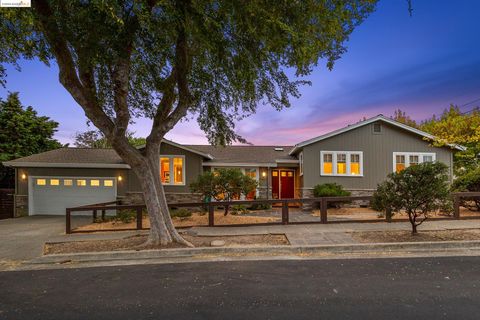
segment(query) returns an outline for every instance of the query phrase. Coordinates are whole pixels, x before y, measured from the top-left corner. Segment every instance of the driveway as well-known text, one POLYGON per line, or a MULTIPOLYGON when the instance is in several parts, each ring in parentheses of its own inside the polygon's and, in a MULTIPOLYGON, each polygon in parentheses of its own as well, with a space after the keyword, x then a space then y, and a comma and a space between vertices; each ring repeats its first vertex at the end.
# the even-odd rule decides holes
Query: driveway
MULTIPOLYGON (((65 232, 65 216, 30 216, 20 218, 0 220, 0 262, 24 260, 29 260, 42 255, 44 242, 51 237, 60 235, 65 232)), ((79 217, 81 220, 87 217, 79 217)))

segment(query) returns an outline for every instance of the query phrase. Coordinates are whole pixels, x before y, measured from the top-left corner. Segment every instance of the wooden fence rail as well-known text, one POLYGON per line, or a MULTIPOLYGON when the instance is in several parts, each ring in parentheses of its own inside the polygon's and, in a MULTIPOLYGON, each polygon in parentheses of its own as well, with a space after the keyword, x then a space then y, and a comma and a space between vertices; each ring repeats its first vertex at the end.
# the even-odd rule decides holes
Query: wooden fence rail
MULTIPOLYGON (((312 198, 290 199, 272 199, 250 200, 221 201, 205 202, 173 203, 167 205, 171 208, 190 207, 200 207, 205 208, 208 213, 208 226, 212 227, 215 226, 215 207, 238 205, 269 204, 281 205, 281 222, 273 222, 263 223, 260 225, 287 224, 316 223, 320 223, 324 224, 328 223, 328 202, 347 202, 364 200, 370 201, 373 196, 342 196, 340 197, 326 197, 312 198), (320 208, 320 219, 316 221, 302 222, 290 222, 290 210, 289 204, 304 204, 309 203, 315 205, 320 208)), ((66 234, 74 232, 71 227, 71 217, 73 213, 91 211, 95 222, 98 210, 102 212, 102 219, 105 218, 106 211, 111 210, 134 210, 136 213, 136 230, 143 230, 143 212, 147 207, 144 205, 133 204, 131 205, 122 205, 117 201, 95 204, 66 209, 66 234)), ((460 219, 460 206, 462 198, 475 198, 480 197, 480 192, 464 192, 452 194, 454 201, 454 213, 453 218, 460 219)), ((379 220, 351 220, 347 222, 367 222, 380 221, 379 220)), ((390 216, 386 214, 385 221, 390 222, 392 221, 390 216)), ((237 226, 244 226, 259 225, 261 224, 246 224, 234 225, 237 226)), ((113 231, 111 230, 101 230, 104 231, 113 231)))

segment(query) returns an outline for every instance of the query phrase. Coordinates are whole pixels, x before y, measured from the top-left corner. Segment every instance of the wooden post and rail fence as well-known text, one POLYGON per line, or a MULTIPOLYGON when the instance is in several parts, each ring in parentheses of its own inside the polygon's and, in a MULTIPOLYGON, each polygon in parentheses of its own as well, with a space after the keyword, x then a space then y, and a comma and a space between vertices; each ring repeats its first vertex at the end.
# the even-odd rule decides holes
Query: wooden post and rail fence
MULTIPOLYGON (((326 197, 312 198, 290 199, 272 199, 250 200, 221 201, 207 202, 175 203, 168 204, 170 208, 192 207, 203 208, 208 212, 208 227, 218 226, 215 223, 215 208, 230 205, 249 205, 260 204, 281 205, 281 222, 235 224, 234 226, 268 225, 281 224, 285 225, 290 224, 307 224, 320 223, 324 224, 328 223, 328 203, 337 203, 357 201, 370 201, 373 196, 342 196, 338 197, 326 197), (311 204, 320 209, 320 219, 316 221, 294 222, 290 221, 290 205, 307 204, 311 204)), ((66 209, 66 234, 80 231, 73 231, 71 221, 72 213, 88 212, 92 212, 93 220, 96 221, 99 210, 104 220, 107 211, 116 210, 132 210, 136 212, 136 228, 131 230, 143 230, 143 212, 147 209, 145 205, 134 204, 130 205, 122 205, 116 200, 111 202, 101 203, 66 209)), ((459 192, 452 193, 454 208, 453 219, 461 219, 460 208, 463 199, 480 198, 480 192, 459 192)), ((358 220, 340 221, 343 222, 377 222, 382 220, 374 219, 376 220, 358 220)), ((387 214, 384 221, 392 222, 391 215, 387 214)), ((440 219, 452 219, 450 218, 437 218, 440 219)), ((233 226, 231 225, 220 225, 223 226, 233 226)), ((111 230, 100 230, 103 231, 113 231, 111 230)), ((395 220, 399 222, 405 220, 395 220)))

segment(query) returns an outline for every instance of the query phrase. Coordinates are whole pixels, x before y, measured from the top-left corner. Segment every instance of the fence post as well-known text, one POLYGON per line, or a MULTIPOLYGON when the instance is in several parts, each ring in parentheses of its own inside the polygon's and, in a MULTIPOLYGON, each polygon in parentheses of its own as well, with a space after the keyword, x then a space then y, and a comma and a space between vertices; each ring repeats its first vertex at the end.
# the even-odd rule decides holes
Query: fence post
POLYGON ((455 219, 459 219, 460 217, 460 196, 458 195, 454 195, 454 217, 455 219))
POLYGON ((391 223, 392 221, 392 212, 391 208, 387 207, 389 208, 386 208, 385 214, 386 222, 387 222, 391 223))
POLYGON ((320 204, 320 213, 321 223, 327 223, 327 200, 324 198, 322 198, 320 204))
POLYGON ((143 228, 143 211, 141 207, 138 207, 137 210, 137 230, 142 230, 143 228))
POLYGON ((97 210, 93 210, 93 222, 95 223, 97 219, 97 210))
POLYGON ((208 206, 208 225, 209 227, 213 227, 214 225, 214 206, 209 203, 208 206))
POLYGON ((67 207, 66 212, 66 234, 71 234, 71 213, 69 209, 67 207))
POLYGON ((289 223, 289 209, 288 204, 285 200, 283 203, 282 201, 282 224, 285 225, 289 223))
POLYGON ((103 222, 105 220, 106 212, 106 211, 107 210, 103 209, 101 214, 102 220, 103 222))

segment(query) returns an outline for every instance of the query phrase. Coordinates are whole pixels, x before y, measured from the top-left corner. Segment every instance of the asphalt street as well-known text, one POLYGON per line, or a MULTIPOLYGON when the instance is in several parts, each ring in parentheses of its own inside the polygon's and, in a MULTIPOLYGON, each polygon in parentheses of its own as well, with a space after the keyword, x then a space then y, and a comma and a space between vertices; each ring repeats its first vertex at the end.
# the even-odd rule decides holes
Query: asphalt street
POLYGON ((71 269, 5 272, 0 273, 0 319, 177 319, 397 319, 480 319, 480 257, 446 257, 436 258, 322 260, 220 262, 71 269))

